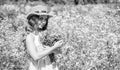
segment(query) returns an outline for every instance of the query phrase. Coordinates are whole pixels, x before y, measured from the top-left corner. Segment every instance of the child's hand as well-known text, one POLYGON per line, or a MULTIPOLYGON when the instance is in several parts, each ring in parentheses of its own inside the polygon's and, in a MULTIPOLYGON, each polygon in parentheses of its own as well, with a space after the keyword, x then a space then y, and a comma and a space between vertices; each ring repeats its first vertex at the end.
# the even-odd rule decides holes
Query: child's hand
POLYGON ((62 47, 63 43, 64 43, 63 40, 61 40, 57 42, 53 45, 58 48, 61 47, 62 47))

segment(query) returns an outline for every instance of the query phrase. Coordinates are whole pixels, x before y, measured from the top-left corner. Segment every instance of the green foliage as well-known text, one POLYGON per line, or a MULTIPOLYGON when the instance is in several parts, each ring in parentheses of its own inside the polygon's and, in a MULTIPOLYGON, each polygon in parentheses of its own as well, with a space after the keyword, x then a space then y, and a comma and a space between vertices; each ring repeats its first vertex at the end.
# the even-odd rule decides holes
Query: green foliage
POLYGON ((18 4, 16 5, 25 4, 29 3, 27 4, 32 3, 45 3, 45 4, 53 6, 54 5, 69 5, 67 4, 72 5, 78 5, 83 4, 81 5, 92 4, 109 4, 114 3, 115 4, 119 4, 120 1, 118 0, 0 0, 0 5, 9 4, 18 4))
MULTIPOLYGON (((53 7, 52 12, 55 13, 55 16, 51 18, 50 19, 48 26, 48 30, 45 35, 50 34, 44 40, 48 41, 46 45, 51 45, 51 41, 55 40, 56 38, 59 39, 63 39, 65 43, 65 46, 64 46, 60 49, 62 53, 61 54, 57 54, 54 56, 58 59, 56 61, 60 69, 61 70, 111 70, 115 70, 119 69, 120 57, 120 49, 119 45, 120 37, 120 25, 119 12, 118 10, 113 8, 106 5, 87 5, 83 6, 79 5, 77 6, 65 6, 53 7)), ((27 16, 26 15, 19 12, 19 7, 12 5, 5 5, 0 7, 2 8, 2 9, 0 13, 2 13, 4 18, 0 23, 0 69, 3 70, 27 70, 28 64, 28 60, 26 56, 25 42, 25 38, 28 32, 25 29, 25 28, 27 24, 25 16, 27 16)))
MULTIPOLYGON (((109 8, 105 5, 95 5, 97 6, 92 5, 88 5, 84 6, 76 6, 78 7, 71 6, 67 6, 63 7, 59 10, 60 9, 56 9, 57 11, 57 16, 52 19, 51 23, 51 25, 54 20, 53 26, 55 26, 53 29, 57 27, 60 30, 66 33, 67 35, 67 43, 62 49, 61 47, 62 53, 62 54, 55 56, 58 57, 58 65, 59 63, 60 67, 64 67, 64 65, 66 69, 66 66, 68 70, 71 70, 74 66, 74 69, 88 70, 90 68, 103 63, 104 65, 104 63, 106 64, 108 68, 111 67, 108 65, 113 64, 114 64, 117 62, 111 63, 111 61, 107 61, 106 59, 109 59, 107 54, 110 52, 114 53, 110 55, 114 55, 116 54, 116 50, 118 47, 118 46, 114 44, 117 43, 117 40, 119 36, 118 30, 119 32, 119 26, 120 22, 116 21, 119 17, 120 16, 115 16, 115 14, 117 11, 117 10, 109 8), (110 63, 108 64, 105 63, 110 63), (110 48, 112 49, 109 49, 110 48)), ((112 70, 114 70, 119 66, 116 66, 112 65, 114 66, 112 70)), ((120 59, 118 58, 114 60, 119 62, 117 59, 120 59)), ((103 69, 97 68, 97 70, 101 70, 103 69)), ((117 56, 119 56, 118 53, 117 56)), ((113 57, 112 59, 114 59, 113 57)), ((119 65, 118 63, 117 65, 119 65)), ((56 12, 55 10, 54 11, 56 12)))
POLYGON ((17 16, 19 9, 19 7, 12 5, 8 5, 6 4, 1 7, 1 11, 6 17, 11 18, 15 18, 17 16))
POLYGON ((25 50, 24 43, 22 41, 24 40, 25 30, 22 28, 25 27, 21 25, 22 23, 21 24, 19 20, 18 22, 16 21, 20 19, 17 19, 17 14, 18 14, 17 12, 18 8, 17 8, 13 5, 5 5, 3 6, 2 7, 2 11, 4 12, 2 12, 5 16, 3 21, 0 24, 0 40, 1 38, 0 43, 1 43, 0 46, 0 50, 3 50, 0 53, 1 53, 0 60, 1 64, 0 62, 0 69, 4 70, 8 69, 6 70, 14 70, 18 69, 20 70, 26 67, 24 67, 25 65, 27 60, 26 59, 24 54, 27 53, 23 50, 25 50), (20 23, 19 24, 19 25, 16 24, 20 23))

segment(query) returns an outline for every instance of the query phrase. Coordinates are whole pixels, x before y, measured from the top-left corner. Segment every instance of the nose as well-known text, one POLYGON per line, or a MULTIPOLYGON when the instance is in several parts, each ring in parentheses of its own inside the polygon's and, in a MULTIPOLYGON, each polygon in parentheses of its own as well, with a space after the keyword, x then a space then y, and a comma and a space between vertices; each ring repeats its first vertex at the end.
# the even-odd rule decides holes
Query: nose
POLYGON ((42 22, 40 21, 38 21, 39 26, 42 22))

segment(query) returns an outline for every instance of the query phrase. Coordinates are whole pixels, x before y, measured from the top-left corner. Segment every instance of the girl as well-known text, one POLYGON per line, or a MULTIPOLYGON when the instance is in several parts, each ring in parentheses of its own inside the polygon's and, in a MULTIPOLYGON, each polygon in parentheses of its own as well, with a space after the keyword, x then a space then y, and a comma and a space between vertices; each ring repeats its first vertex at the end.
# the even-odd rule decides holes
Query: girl
POLYGON ((44 9, 44 11, 34 11, 34 13, 32 13, 27 17, 28 23, 32 30, 32 32, 28 34, 26 38, 26 42, 27 50, 30 55, 30 61, 29 70, 58 70, 58 69, 57 65, 56 67, 53 67, 51 60, 50 62, 50 57, 48 55, 50 54, 55 50, 63 46, 63 40, 61 40, 55 43, 54 46, 51 47, 43 45, 40 39, 41 39, 43 35, 41 34, 44 33, 47 29, 48 19, 52 16, 48 14, 47 13, 44 9))

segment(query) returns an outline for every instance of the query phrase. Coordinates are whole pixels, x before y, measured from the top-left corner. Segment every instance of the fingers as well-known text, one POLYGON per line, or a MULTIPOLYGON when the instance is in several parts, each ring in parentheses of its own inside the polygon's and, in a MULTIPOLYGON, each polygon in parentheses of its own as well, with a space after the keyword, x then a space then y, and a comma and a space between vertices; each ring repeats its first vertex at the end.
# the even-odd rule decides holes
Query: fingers
POLYGON ((59 40, 59 41, 55 43, 56 48, 57 47, 61 47, 65 45, 66 43, 65 44, 64 40, 59 40))
POLYGON ((64 41, 61 40, 57 42, 56 43, 60 44, 64 41))
POLYGON ((58 41, 61 43, 63 43, 63 40, 58 41))
POLYGON ((63 43, 65 41, 61 40, 60 39, 60 43, 63 43))
POLYGON ((62 39, 60 42, 61 47, 65 45, 66 44, 62 39))

